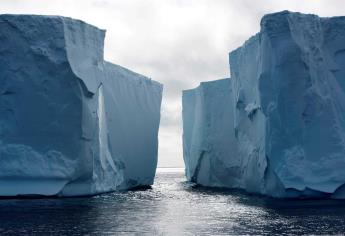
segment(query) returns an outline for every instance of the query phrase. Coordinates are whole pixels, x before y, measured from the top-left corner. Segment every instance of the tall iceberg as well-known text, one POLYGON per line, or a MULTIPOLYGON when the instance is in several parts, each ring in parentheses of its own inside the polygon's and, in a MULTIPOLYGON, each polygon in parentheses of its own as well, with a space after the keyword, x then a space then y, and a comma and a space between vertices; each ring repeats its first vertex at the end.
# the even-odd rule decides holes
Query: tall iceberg
POLYGON ((78 20, 56 16, 10 15, 0 15, 0 187, 0 196, 39 195, 75 196, 89 195, 116 190, 152 185, 157 163, 158 133, 162 92, 161 84, 117 65, 104 61, 103 54, 105 31, 78 20))
POLYGON ((183 148, 187 179, 205 186, 221 187, 227 185, 229 181, 237 180, 234 178, 229 178, 229 175, 236 171, 236 164, 232 171, 226 171, 224 165, 231 169, 229 161, 233 163, 238 156, 235 154, 237 146, 232 122, 234 115, 234 111, 231 105, 233 102, 231 83, 230 79, 222 79, 222 80, 207 82, 202 82, 198 88, 189 90, 183 91, 183 148), (230 154, 234 154, 232 158, 228 158, 230 154))
POLYGON ((219 81, 204 83, 197 89, 184 91, 183 96, 184 154, 187 178, 201 185, 219 187, 240 188, 249 192, 284 198, 305 197, 320 197, 345 198, 345 99, 345 17, 321 18, 315 15, 309 15, 285 11, 264 16, 261 22, 261 30, 241 47, 230 53, 231 80, 219 81))

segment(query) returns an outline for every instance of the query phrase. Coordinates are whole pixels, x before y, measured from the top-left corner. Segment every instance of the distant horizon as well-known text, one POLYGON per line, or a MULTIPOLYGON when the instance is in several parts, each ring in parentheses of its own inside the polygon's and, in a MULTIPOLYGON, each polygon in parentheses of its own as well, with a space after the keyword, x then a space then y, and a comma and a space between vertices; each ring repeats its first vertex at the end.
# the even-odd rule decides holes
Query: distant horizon
POLYGON ((185 167, 157 167, 157 169, 185 169, 185 167))

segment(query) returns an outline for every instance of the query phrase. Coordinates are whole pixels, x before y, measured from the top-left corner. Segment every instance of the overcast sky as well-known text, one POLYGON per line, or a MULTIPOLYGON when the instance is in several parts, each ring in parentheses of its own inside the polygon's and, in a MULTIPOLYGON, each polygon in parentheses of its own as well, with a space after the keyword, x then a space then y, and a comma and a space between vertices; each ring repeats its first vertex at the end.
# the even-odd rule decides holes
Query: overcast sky
POLYGON ((164 84, 164 91, 161 114, 161 122, 159 138, 159 166, 183 166, 182 145, 181 91, 195 87, 202 81, 212 80, 229 77, 228 53, 239 46, 252 35, 259 31, 260 18, 265 14, 283 10, 297 11, 316 14, 323 16, 345 15, 345 0, 339 0, 177 0, 34 0, 0 0, 0 13, 12 13, 58 15, 67 16, 83 20, 100 28, 107 30, 105 42, 105 59, 147 76, 164 84))

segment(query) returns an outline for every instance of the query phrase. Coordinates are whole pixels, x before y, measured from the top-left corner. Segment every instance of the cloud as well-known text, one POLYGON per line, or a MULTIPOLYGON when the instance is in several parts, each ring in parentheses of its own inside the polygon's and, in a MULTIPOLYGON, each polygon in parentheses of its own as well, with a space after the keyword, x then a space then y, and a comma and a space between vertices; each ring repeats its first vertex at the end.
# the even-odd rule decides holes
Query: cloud
POLYGON ((259 31, 260 19, 264 14, 287 9, 326 16, 339 15, 344 14, 343 0, 255 0, 216 0, 133 0, 129 1, 117 0, 15 0, 0 0, 0 13, 22 13, 62 15, 80 19, 107 30, 105 44, 105 55, 106 59, 143 74, 161 82, 165 85, 163 98, 159 145, 159 166, 182 166, 181 90, 195 87, 202 81, 212 80, 229 77, 228 52, 238 47, 252 35, 259 31))

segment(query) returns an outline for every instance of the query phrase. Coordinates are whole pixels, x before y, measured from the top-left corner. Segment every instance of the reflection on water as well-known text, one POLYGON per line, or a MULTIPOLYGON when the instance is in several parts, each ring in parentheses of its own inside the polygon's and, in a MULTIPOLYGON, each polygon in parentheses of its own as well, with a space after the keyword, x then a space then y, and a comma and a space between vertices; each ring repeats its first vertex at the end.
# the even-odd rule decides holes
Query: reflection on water
POLYGON ((338 201, 307 200, 299 201, 284 201, 249 195, 234 191, 225 191, 196 187, 186 182, 182 172, 158 172, 155 183, 152 189, 116 193, 106 194, 90 198, 50 199, 15 200, 0 200, 0 235, 12 234, 89 235, 134 235, 202 235, 257 234, 331 234, 345 233, 345 203, 338 201))

